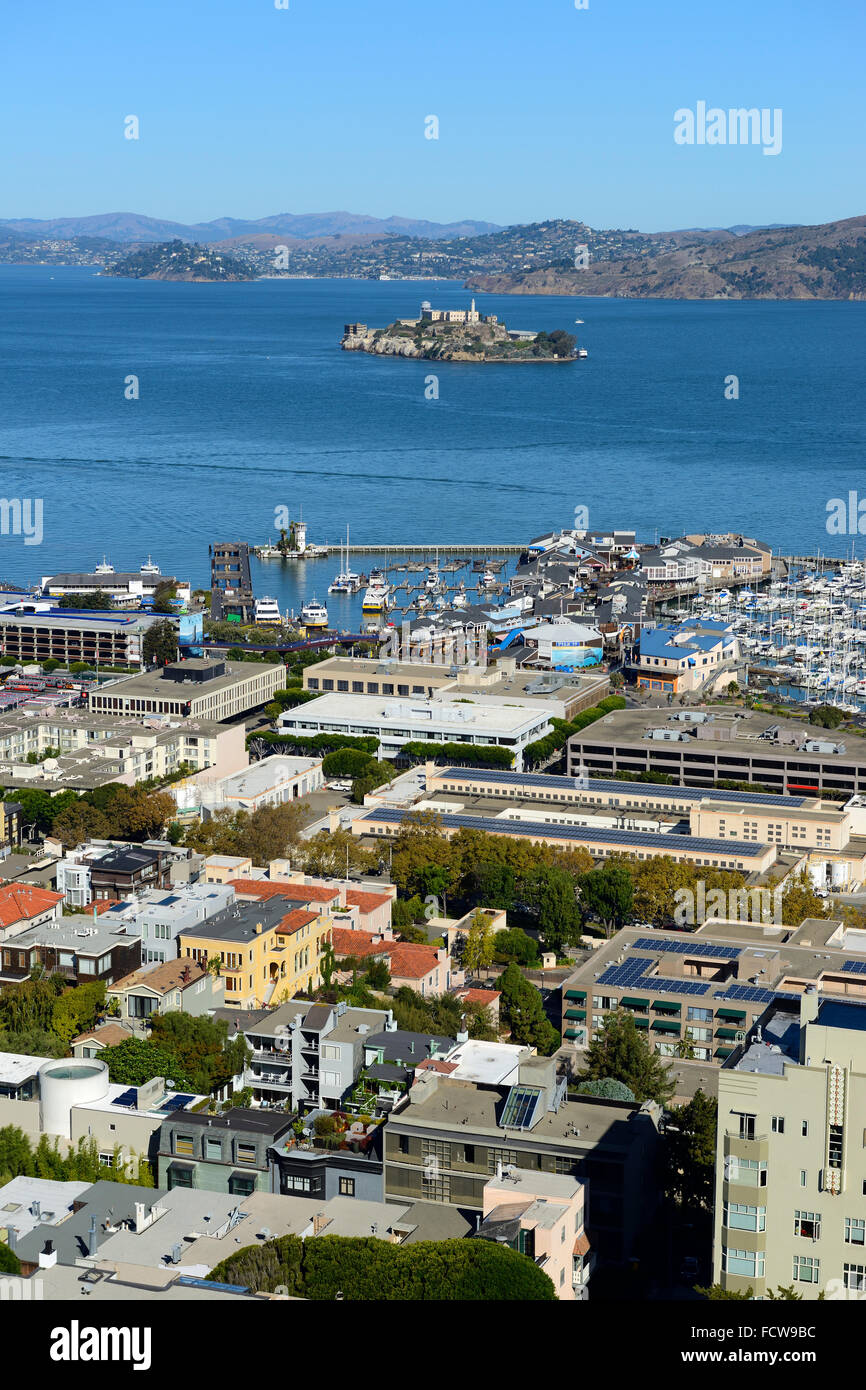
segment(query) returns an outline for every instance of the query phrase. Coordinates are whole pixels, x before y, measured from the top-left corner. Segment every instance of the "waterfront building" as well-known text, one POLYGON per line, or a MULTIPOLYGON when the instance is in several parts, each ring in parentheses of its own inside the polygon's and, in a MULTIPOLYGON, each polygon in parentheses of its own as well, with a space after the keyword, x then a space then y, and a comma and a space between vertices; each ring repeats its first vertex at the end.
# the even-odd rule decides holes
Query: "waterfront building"
POLYGON ((283 665, 261 662, 229 662, 220 658, 193 658, 186 661, 170 663, 155 672, 121 678, 100 687, 89 694, 88 706, 95 713, 135 716, 143 720, 156 715, 163 715, 220 722, 235 719, 269 702, 286 677, 283 665))

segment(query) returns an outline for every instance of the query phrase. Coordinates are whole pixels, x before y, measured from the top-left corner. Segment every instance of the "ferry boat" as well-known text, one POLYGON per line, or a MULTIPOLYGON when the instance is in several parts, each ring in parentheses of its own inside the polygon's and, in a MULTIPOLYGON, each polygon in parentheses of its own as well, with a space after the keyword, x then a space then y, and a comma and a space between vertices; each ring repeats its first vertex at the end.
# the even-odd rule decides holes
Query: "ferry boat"
POLYGON ((282 626, 282 617, 277 600, 272 597, 263 597, 255 600, 254 617, 255 626, 282 626))
POLYGON ((384 612, 388 608, 389 587, 381 571, 377 569, 372 569, 369 578, 369 582, 364 594, 362 602, 362 612, 367 613, 384 612))
POLYGON ((329 621, 327 607, 319 602, 315 598, 304 604, 301 609, 301 624, 308 629, 327 629, 329 621))

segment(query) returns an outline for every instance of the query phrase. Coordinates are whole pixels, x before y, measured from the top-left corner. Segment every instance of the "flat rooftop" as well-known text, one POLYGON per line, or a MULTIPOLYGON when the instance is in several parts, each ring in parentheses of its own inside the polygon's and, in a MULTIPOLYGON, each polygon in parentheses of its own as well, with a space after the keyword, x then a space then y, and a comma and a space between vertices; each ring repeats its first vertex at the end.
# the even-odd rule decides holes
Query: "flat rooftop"
POLYGON ((200 937, 210 940, 242 943, 255 938, 257 924, 261 924, 262 930, 267 931, 276 928, 293 910, 306 907, 306 901, 302 898, 295 900, 288 895, 264 899, 249 900, 238 899, 228 908, 214 914, 201 922, 181 928, 178 934, 179 939, 200 937))
MULTIPOLYGON (((169 700, 184 700, 201 696, 208 696, 233 689, 240 683, 244 683, 266 672, 274 673, 274 665, 267 662, 225 662, 225 674, 202 680, 190 679, 185 681, 164 678, 161 671, 147 672, 119 678, 99 688, 93 696, 111 695, 126 699, 145 698, 169 700)), ((187 664, 190 668, 190 676, 197 672, 201 675, 210 662, 197 665, 191 659, 187 664)))
MULTIPOLYGON (((688 710, 689 715, 703 714, 711 717, 702 725, 677 719, 673 710, 666 706, 658 708, 615 710, 571 737, 570 744, 637 744, 651 748, 665 746, 643 736, 650 730, 663 729, 688 735, 686 743, 691 750, 706 753, 731 751, 750 752, 756 757, 771 759, 790 757, 818 762, 831 761, 862 765, 866 762, 866 740, 846 731, 829 730, 808 724, 805 720, 787 719, 756 711, 738 711, 734 714, 720 713, 718 709, 698 706, 688 710), (841 752, 805 752, 799 747, 805 740, 843 746, 841 752), (714 735, 698 737, 694 731, 698 727, 714 731, 714 735), (731 736, 714 736, 720 730, 731 730, 731 736)), ((673 747, 682 748, 685 744, 673 742, 673 747)))
POLYGON ((612 796, 619 795, 626 798, 645 795, 661 800, 682 802, 685 808, 711 800, 720 805, 734 804, 776 806, 786 809, 824 805, 814 798, 737 791, 614 779, 590 778, 579 788, 575 787, 573 778, 556 775, 473 768, 447 767, 436 769, 435 777, 445 777, 487 788, 518 786, 529 796, 535 793, 555 792, 561 795, 571 790, 577 791, 576 800, 585 793, 612 796))
POLYGON ((466 703, 417 695, 413 698, 339 693, 327 693, 306 704, 284 712, 280 719, 282 723, 298 721, 349 721, 355 725, 383 726, 386 730, 390 725, 423 724, 434 726, 444 726, 458 734, 472 729, 519 732, 528 724, 536 724, 546 719, 545 711, 536 704, 528 705, 486 702, 486 692, 475 690, 466 695, 466 703))

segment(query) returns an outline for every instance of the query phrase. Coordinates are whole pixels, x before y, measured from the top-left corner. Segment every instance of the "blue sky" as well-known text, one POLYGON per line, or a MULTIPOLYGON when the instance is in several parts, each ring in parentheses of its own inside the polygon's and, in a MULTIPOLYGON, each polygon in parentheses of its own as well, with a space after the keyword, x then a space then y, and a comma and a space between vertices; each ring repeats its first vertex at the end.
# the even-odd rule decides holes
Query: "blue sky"
POLYGON ((5 0, 3 7, 3 78, 0 90, 0 217, 82 215, 123 209, 184 221, 338 209, 448 221, 469 217, 508 223, 574 216, 598 227, 666 228, 784 221, 817 222, 866 213, 862 67, 866 41, 864 0, 593 0, 580 12, 571 0, 289 0, 289 10, 277 10, 273 0, 85 0, 83 6, 58 0, 5 0), (754 147, 677 146, 673 141, 674 112, 703 100, 711 106, 782 108, 784 146, 776 158, 754 147), (123 119, 132 113, 140 118, 140 140, 124 140, 123 119), (424 139, 424 119, 439 118, 439 140, 424 139))

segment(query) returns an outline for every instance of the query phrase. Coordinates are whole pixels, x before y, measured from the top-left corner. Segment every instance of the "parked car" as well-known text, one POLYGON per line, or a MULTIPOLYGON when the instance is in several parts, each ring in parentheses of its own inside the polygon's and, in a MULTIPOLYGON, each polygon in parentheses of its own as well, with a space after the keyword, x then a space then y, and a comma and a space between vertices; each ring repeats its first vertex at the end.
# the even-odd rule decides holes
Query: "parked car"
POLYGON ((681 1279, 686 1283, 693 1284, 699 1275, 699 1262, 696 1257, 687 1255, 683 1257, 680 1272, 681 1279))

